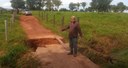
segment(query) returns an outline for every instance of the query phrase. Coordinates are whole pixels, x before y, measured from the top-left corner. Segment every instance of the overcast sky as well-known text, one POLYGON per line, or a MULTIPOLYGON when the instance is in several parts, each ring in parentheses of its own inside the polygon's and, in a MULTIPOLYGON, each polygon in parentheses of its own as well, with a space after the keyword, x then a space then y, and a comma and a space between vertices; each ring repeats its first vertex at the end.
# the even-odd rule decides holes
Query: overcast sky
MULTIPOLYGON (((68 8, 68 4, 71 2, 77 3, 78 2, 87 2, 87 6, 85 7, 88 7, 90 2, 93 0, 60 0, 63 2, 63 6, 62 4, 61 8, 68 8)), ((11 8, 10 0, 0 0, 0 7, 9 8, 11 8)), ((123 2, 124 4, 128 6, 128 0, 113 0, 112 4, 117 4, 119 2, 123 2)))

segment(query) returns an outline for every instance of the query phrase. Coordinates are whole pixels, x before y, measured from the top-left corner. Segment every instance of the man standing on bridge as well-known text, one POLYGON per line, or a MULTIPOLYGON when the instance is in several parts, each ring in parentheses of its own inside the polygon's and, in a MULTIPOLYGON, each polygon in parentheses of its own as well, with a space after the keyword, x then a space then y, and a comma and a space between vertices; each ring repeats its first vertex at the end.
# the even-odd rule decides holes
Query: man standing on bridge
POLYGON ((75 58, 77 55, 78 41, 78 36, 79 34, 82 38, 82 34, 81 29, 78 22, 77 23, 76 18, 77 17, 73 16, 72 15, 70 25, 67 27, 61 30, 64 31, 68 29, 69 29, 69 38, 70 52, 69 51, 68 55, 73 55, 75 58))

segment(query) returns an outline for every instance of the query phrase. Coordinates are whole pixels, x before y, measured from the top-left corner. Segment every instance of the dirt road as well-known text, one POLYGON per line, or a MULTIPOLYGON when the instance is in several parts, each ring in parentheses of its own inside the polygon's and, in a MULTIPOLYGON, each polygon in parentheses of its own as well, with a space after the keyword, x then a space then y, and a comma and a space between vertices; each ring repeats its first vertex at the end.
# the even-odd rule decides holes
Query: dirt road
MULTIPOLYGON (((28 40, 40 40, 42 41, 38 41, 38 45, 43 46, 45 45, 45 47, 39 47, 37 48, 35 53, 33 54, 37 55, 40 60, 42 64, 42 68, 99 68, 98 66, 91 61, 86 57, 81 55, 82 54, 78 54, 78 56, 76 57, 71 56, 73 55, 67 55, 68 51, 69 50, 66 50, 61 44, 57 43, 59 42, 55 39, 58 38, 62 40, 63 38, 55 34, 49 30, 40 25, 38 20, 35 17, 31 16, 21 16, 20 19, 21 24, 27 36, 28 40)), ((35 46, 37 46, 36 44, 35 46)))

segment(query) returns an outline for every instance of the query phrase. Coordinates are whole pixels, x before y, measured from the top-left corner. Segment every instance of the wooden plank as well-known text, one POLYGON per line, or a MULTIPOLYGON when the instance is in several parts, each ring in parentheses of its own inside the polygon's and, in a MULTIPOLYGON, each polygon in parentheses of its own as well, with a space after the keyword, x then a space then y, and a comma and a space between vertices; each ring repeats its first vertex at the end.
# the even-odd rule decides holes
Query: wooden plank
POLYGON ((63 48, 67 50, 67 48, 63 41, 59 38, 58 37, 54 37, 57 39, 55 40, 59 40, 58 41, 63 47, 63 48))

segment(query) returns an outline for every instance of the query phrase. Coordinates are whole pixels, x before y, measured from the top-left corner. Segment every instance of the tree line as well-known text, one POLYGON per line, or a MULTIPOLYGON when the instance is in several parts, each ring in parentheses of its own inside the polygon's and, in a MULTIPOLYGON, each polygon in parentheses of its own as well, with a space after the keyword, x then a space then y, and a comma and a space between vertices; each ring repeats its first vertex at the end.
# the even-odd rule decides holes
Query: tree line
POLYGON ((126 5, 125 6, 123 2, 120 2, 116 5, 111 5, 111 2, 114 0, 92 0, 91 4, 90 2, 90 7, 89 7, 85 9, 85 8, 87 4, 86 2, 79 3, 75 3, 71 2, 69 5, 69 9, 72 11, 80 11, 93 12, 123 12, 124 10, 128 10, 128 7, 126 5), (79 7, 83 7, 83 8, 79 10, 79 7))
POLYGON ((11 6, 15 9, 26 9, 35 10, 39 10, 43 9, 51 11, 52 10, 58 10, 60 6, 62 3, 62 1, 60 0, 11 0, 11 6))
MULTIPOLYGON (((92 0, 91 4, 90 2, 90 7, 85 8, 87 4, 86 2, 76 3, 71 2, 69 5, 69 10, 66 8, 61 8, 60 11, 79 11, 94 12, 123 12, 124 10, 128 10, 128 7, 126 5, 125 6, 123 2, 120 2, 116 5, 111 5, 111 2, 114 0, 92 0)), ((11 6, 15 9, 23 9, 38 10, 44 10, 44 9, 49 11, 54 10, 59 10, 59 8, 62 4, 62 1, 60 0, 11 0, 11 6)))
POLYGON ((78 3, 80 2, 76 3, 71 2, 69 5, 69 9, 73 11, 76 10, 74 11, 79 11, 80 6, 84 7, 83 8, 83 10, 85 10, 86 2, 84 2, 78 3))

